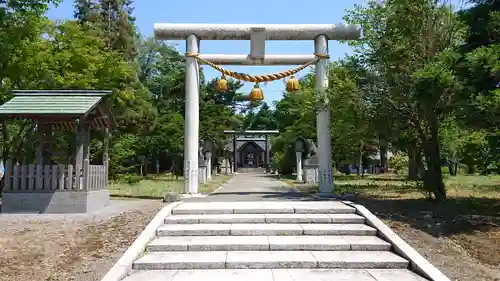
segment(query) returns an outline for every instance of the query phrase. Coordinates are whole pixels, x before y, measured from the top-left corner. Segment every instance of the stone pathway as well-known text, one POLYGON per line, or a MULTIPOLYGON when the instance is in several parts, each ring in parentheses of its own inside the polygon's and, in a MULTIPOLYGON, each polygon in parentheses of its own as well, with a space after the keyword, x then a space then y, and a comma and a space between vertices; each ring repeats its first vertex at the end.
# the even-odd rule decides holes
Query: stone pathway
POLYGON ((204 197, 195 197, 182 200, 185 202, 224 202, 247 201, 260 201, 264 200, 268 201, 285 200, 305 200, 311 198, 307 194, 299 192, 279 180, 273 175, 261 173, 240 173, 233 177, 228 183, 211 195, 204 197))

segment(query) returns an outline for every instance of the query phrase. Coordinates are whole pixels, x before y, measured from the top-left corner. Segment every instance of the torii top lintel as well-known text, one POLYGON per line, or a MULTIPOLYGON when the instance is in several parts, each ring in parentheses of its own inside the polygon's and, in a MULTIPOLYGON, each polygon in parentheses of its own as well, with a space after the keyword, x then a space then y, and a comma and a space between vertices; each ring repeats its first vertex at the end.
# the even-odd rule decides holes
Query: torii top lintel
POLYGON ((358 40, 361 36, 361 28, 359 25, 329 24, 192 24, 170 23, 156 23, 154 26, 154 34, 157 39, 166 40, 184 40, 190 35, 195 35, 201 40, 250 40, 253 32, 265 32, 265 40, 313 40, 320 35, 324 35, 330 40, 358 40))

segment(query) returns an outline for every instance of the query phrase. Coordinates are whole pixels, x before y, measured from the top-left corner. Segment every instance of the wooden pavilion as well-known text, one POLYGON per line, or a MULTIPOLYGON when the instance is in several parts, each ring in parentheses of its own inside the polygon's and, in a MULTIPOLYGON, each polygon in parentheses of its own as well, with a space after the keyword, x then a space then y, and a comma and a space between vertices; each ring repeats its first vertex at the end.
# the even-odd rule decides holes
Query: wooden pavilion
POLYGON ((14 97, 0 107, 0 118, 3 122, 14 119, 21 119, 28 120, 34 125, 31 129, 36 136, 36 146, 35 161, 25 158, 21 159, 13 155, 7 155, 5 170, 5 183, 2 193, 2 213, 21 212, 54 213, 80 213, 91 212, 109 205, 108 178, 108 163, 109 129, 116 126, 115 120, 107 103, 107 98, 112 91, 76 90, 39 91, 29 90, 23 91, 13 91, 14 97), (54 130, 59 130, 69 134, 76 134, 73 155, 66 157, 70 161, 62 161, 58 163, 54 162, 53 140, 54 130), (91 132, 101 131, 103 138, 102 161, 90 160, 90 148, 91 132))

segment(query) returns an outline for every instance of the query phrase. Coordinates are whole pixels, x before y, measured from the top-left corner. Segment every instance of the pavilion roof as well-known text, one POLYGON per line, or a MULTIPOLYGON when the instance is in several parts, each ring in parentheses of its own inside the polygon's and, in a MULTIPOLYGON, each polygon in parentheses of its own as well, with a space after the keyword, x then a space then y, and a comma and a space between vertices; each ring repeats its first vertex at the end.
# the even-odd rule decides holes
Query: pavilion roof
POLYGON ((110 110, 106 103, 105 98, 112 93, 112 91, 100 90, 18 90, 11 93, 15 96, 0 107, 0 118, 24 118, 51 123, 66 123, 65 128, 70 123, 74 123, 78 118, 87 117, 91 122, 93 127, 111 127, 117 125, 110 110))

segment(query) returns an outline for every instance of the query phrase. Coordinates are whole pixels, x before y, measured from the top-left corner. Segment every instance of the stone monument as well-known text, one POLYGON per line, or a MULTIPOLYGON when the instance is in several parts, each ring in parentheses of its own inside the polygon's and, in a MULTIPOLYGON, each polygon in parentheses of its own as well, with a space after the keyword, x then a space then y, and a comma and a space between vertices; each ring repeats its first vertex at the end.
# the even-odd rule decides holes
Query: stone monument
POLYGON ((204 140, 203 149, 205 155, 206 169, 206 177, 207 181, 211 181, 212 179, 212 157, 213 145, 214 147, 212 140, 208 139, 204 140))
POLYGON ((312 184, 316 184, 320 182, 318 173, 319 163, 317 152, 317 147, 312 139, 305 139, 305 157, 303 167, 304 179, 305 183, 312 184))
POLYGON ((299 182, 303 182, 303 177, 302 162, 303 154, 305 151, 305 141, 302 137, 298 137, 295 142, 296 162, 296 181, 299 182))
POLYGON ((203 151, 204 149, 203 144, 204 146, 204 142, 203 140, 199 140, 198 157, 198 179, 199 183, 206 184, 207 178, 207 171, 206 173, 207 167, 204 154, 203 151))

